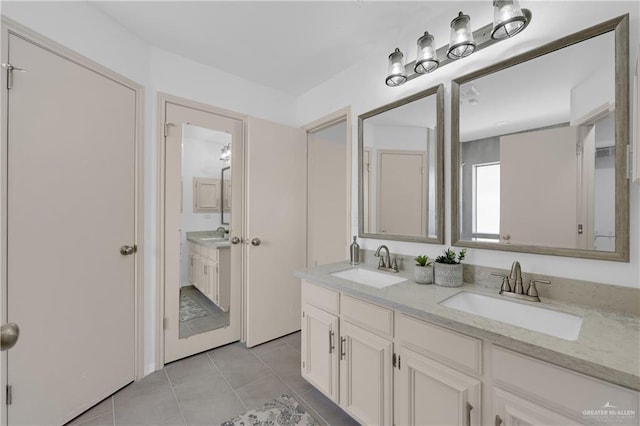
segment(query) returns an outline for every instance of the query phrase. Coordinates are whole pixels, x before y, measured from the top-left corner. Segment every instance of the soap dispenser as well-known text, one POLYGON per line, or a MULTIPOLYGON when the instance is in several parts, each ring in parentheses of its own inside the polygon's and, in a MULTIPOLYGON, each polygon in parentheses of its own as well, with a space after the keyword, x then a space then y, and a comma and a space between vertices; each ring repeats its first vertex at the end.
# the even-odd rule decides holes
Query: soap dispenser
POLYGON ((357 265, 359 264, 360 252, 360 247, 358 243, 356 241, 357 237, 353 235, 353 241, 350 247, 350 264, 353 265, 357 265))

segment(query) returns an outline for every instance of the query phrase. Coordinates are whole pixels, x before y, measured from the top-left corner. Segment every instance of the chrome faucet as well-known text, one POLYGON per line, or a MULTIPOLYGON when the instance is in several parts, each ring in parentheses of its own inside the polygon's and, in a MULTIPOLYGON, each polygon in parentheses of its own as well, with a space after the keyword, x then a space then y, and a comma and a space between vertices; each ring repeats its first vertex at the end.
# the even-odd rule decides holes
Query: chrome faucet
POLYGON ((524 288, 523 290, 521 271, 521 267, 518 261, 513 262, 509 278, 509 282, 512 283, 512 291, 516 294, 524 294, 524 288))
POLYGON ((392 272, 399 272, 397 262, 397 258, 394 257, 392 262, 390 255, 389 248, 385 245, 380 245, 377 249, 374 255, 375 256, 380 258, 379 264, 377 269, 392 272), (385 249, 386 255, 382 256, 380 252, 385 249))
POLYGON ((216 233, 222 237, 224 237, 227 232, 228 234, 228 230, 222 226, 220 226, 216 229, 216 233))
POLYGON ((525 292, 523 288, 521 267, 518 261, 514 261, 512 265, 511 271, 509 276, 492 272, 491 275, 502 277, 503 280, 499 294, 505 296, 536 302, 540 302, 540 300, 536 286, 536 283, 551 284, 551 282, 547 280, 530 280, 529 286, 525 292))

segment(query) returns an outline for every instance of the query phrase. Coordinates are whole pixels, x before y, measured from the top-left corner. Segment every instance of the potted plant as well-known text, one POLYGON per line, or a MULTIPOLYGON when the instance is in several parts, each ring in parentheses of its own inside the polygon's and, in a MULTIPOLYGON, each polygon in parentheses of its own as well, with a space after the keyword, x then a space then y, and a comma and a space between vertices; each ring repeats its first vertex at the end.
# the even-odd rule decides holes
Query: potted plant
POLYGON ((445 250, 443 255, 437 257, 435 261, 434 272, 435 284, 440 286, 451 287, 458 287, 462 286, 463 278, 463 266, 461 263, 466 254, 466 249, 462 249, 458 254, 450 248, 445 250))
POLYGON ((425 255, 420 255, 415 258, 416 264, 414 271, 415 282, 419 284, 431 284, 433 281, 433 268, 432 266, 433 262, 425 255))

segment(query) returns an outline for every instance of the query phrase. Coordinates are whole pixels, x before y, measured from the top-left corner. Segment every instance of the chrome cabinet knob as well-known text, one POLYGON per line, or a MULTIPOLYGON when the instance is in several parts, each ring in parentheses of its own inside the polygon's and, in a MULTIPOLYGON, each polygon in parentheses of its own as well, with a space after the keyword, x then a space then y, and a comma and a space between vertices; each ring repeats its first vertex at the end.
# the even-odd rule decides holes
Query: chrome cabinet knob
POLYGON ((12 348, 17 342, 19 337, 20 331, 18 325, 14 323, 5 323, 0 328, 0 350, 5 351, 12 348))
POLYGON ((254 238, 251 240, 251 244, 254 246, 259 246, 261 244, 261 240, 258 238, 254 238))
POLYGON ((123 245, 125 246, 120 247, 120 254, 123 255, 131 255, 137 252, 137 246, 133 246, 123 245))
POLYGON ((238 237, 236 236, 231 238, 230 242, 235 245, 240 243, 241 241, 242 240, 238 237))

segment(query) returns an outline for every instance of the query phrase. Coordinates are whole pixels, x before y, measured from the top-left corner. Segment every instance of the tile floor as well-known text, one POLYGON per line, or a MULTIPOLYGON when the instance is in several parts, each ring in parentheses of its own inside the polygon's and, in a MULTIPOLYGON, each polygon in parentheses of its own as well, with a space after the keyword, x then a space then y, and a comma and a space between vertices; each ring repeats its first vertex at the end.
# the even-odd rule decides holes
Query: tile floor
POLYGON ((194 286, 185 286, 180 289, 180 293, 184 292, 188 293, 197 304, 207 312, 207 315, 189 320, 180 322, 179 329, 179 338, 186 338, 201 333, 228 326, 229 324, 229 312, 224 312, 194 286))
POLYGON ((300 333, 298 332, 249 349, 242 343, 237 342, 166 365, 164 369, 153 373, 139 381, 129 385, 72 421, 69 426, 111 425, 217 425, 277 397, 284 393, 291 394, 322 425, 358 425, 355 421, 300 376, 300 333))

